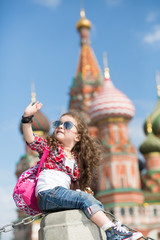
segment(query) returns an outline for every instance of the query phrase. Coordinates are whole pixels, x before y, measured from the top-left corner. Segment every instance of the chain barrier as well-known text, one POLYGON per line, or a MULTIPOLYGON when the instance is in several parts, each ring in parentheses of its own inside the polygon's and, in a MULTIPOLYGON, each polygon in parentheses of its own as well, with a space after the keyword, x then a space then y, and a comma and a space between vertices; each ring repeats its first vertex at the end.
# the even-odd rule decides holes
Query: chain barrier
POLYGON ((30 216, 25 218, 18 222, 13 223, 4 225, 1 229, 0 227, 0 233, 4 232, 5 233, 11 231, 18 226, 22 224, 25 225, 26 225, 30 224, 36 220, 37 220, 43 217, 45 214, 41 213, 38 214, 34 216, 30 216))
MULTIPOLYGON (((3 231, 5 233, 11 231, 18 226, 22 224, 26 225, 30 224, 36 220, 40 219, 41 218, 47 214, 40 213, 34 216, 30 216, 25 218, 18 222, 4 225, 1 229, 0 227, 0 235, 3 231)), ((106 212, 106 215, 109 215, 115 222, 119 222, 118 221, 115 217, 114 215, 109 212, 106 212)), ((134 232, 138 232, 136 230, 131 228, 124 224, 121 225, 125 227, 129 230, 134 232)), ((147 240, 156 240, 154 239, 149 237, 145 237, 143 236, 140 238, 147 240)))

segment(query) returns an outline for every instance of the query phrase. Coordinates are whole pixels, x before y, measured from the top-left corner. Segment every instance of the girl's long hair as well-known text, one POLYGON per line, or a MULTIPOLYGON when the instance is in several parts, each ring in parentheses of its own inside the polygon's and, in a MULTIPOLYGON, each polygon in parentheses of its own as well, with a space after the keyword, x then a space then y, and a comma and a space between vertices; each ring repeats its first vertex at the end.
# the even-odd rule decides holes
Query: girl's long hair
MULTIPOLYGON (((79 184, 81 189, 83 190, 87 187, 91 185, 91 182, 96 172, 96 170, 102 158, 102 145, 94 138, 88 133, 88 127, 86 123, 82 117, 78 112, 74 111, 70 111, 70 112, 65 113, 60 117, 67 115, 68 115, 74 118, 77 122, 77 126, 78 132, 81 136, 81 138, 79 142, 78 141, 72 150, 72 151, 76 151, 78 155, 78 158, 80 167, 80 171, 79 184)), ((54 150, 58 142, 53 133, 53 135, 52 136, 48 136, 47 139, 48 143, 54 150)))

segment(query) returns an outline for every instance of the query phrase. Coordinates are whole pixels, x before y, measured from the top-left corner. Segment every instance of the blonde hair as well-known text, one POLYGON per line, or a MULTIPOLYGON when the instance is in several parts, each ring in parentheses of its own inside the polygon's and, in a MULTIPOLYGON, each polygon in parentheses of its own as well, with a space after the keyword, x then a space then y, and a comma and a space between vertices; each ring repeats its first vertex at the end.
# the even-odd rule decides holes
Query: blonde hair
MULTIPOLYGON (((102 158, 102 145, 94 138, 88 133, 88 125, 79 113, 75 111, 71 111, 66 113, 65 113, 60 117, 67 115, 71 116, 72 117, 76 120, 77 124, 77 130, 81 137, 80 141, 76 143, 77 144, 73 147, 72 151, 76 151, 78 155, 78 158, 80 167, 80 171, 79 184, 81 189, 84 190, 86 187, 91 185, 91 182, 94 176, 93 176, 96 172, 96 170, 102 158)), ((48 137, 47 139, 48 143, 54 150, 58 142, 56 138, 55 138, 53 133, 53 135, 48 137)))

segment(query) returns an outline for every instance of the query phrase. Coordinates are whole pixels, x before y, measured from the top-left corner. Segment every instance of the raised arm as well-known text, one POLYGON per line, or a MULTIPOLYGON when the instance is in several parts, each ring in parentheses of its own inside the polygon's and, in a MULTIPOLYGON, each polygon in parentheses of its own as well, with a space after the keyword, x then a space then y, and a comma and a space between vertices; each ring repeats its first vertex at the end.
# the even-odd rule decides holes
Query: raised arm
POLYGON ((30 103, 25 110, 23 115, 22 120, 23 135, 26 142, 31 143, 34 141, 34 137, 31 124, 31 121, 28 121, 32 118, 28 118, 34 115, 38 110, 40 110, 43 104, 38 102, 38 100, 34 105, 33 102, 30 103), (27 122, 29 123, 24 123, 27 122))

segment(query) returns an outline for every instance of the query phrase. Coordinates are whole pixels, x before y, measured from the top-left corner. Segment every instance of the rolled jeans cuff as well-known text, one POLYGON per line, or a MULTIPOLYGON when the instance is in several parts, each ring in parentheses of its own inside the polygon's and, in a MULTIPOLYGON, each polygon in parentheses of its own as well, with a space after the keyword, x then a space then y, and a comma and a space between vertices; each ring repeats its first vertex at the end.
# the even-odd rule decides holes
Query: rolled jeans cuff
POLYGON ((89 207, 85 210, 84 211, 84 212, 89 219, 93 216, 96 212, 101 211, 105 212, 105 210, 97 204, 93 204, 93 205, 89 207))

